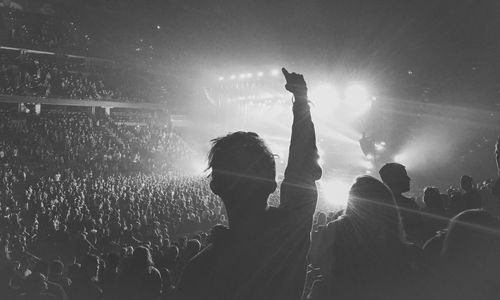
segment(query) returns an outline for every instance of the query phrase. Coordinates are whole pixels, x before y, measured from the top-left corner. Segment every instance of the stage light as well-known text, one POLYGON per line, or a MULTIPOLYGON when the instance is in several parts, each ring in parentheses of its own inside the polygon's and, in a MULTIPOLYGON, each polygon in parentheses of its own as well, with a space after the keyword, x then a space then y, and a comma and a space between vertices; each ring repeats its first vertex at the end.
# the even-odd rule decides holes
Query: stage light
POLYGON ((360 163, 363 168, 370 170, 374 168, 373 162, 369 160, 362 160, 364 161, 360 161, 362 162, 360 163))
POLYGON ((271 71, 271 75, 274 76, 278 76, 279 74, 279 70, 278 69, 274 69, 271 71))
POLYGON ((230 78, 232 80, 233 80, 237 77, 235 75, 231 75, 230 78))
POLYGON ((262 77, 264 75, 263 72, 258 72, 257 75, 258 77, 262 77))
POLYGON ((375 149, 379 152, 383 152, 381 151, 385 150, 385 145, 384 145, 381 143, 377 143, 376 145, 375 143, 375 149))
POLYGON ((331 85, 327 84, 323 84, 311 89, 310 96, 311 101, 316 105, 319 111, 330 112, 337 107, 339 103, 339 99, 337 90, 331 85))
POLYGON ((349 104, 353 104, 357 106, 360 105, 364 104, 369 101, 368 100, 368 93, 365 87, 360 84, 352 84, 347 87, 345 94, 345 99, 348 103, 349 104))
POLYGON ((240 74, 239 77, 241 79, 243 79, 247 76, 244 74, 240 74))
POLYGON ((218 78, 219 81, 223 81, 224 79, 225 78, 221 76, 219 77, 218 78))
POLYGON ((251 73, 247 73, 246 76, 246 78, 252 78, 253 76, 253 74, 251 73))
POLYGON ((369 100, 368 93, 365 87, 359 84, 352 84, 347 87, 345 94, 345 100, 347 105, 351 107, 354 111, 362 113, 369 109, 371 106, 371 101, 369 100))
POLYGON ((350 184, 341 180, 337 179, 333 179, 320 182, 320 187, 321 195, 325 202, 333 206, 342 207, 346 207, 350 188, 350 184))

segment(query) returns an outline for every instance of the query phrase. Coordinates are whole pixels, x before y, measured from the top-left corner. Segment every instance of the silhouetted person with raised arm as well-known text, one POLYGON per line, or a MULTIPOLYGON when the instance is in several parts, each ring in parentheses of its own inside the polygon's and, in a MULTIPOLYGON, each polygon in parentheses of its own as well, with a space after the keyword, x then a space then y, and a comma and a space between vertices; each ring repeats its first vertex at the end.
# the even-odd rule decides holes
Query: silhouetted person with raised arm
POLYGON ((408 241, 422 245, 425 241, 420 214, 418 207, 414 199, 406 197, 402 194, 410 191, 410 178, 407 173, 405 166, 398 163, 387 163, 378 171, 383 182, 389 187, 393 194, 400 213, 405 233, 408 241))
POLYGON ((309 238, 317 197, 316 181, 321 177, 321 169, 317 163, 318 157, 315 138, 315 132, 310 113, 306 84, 302 75, 290 73, 282 69, 287 82, 286 89, 294 94, 293 111, 294 115, 288 162, 281 188, 279 208, 267 206, 268 196, 276 189, 274 156, 259 136, 251 132, 236 132, 214 140, 209 155, 209 166, 212 171, 210 184, 212 191, 220 197, 224 203, 229 217, 229 228, 219 233, 215 241, 191 260, 185 269, 177 287, 176 300, 191 299, 284 299, 291 300, 301 298, 306 272, 306 256, 310 242, 309 238))

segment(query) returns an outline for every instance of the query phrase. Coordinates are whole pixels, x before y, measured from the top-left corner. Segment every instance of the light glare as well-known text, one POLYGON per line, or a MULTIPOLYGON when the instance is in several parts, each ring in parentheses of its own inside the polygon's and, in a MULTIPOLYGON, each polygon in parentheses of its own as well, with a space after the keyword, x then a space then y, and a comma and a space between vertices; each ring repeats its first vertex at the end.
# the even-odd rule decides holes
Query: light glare
POLYGON ((321 190, 323 198, 324 198, 325 202, 333 206, 341 207, 345 207, 347 204, 348 196, 350 188, 350 184, 347 183, 338 179, 333 179, 331 180, 323 181, 320 185, 321 190))
POLYGON ((330 112, 337 107, 339 103, 339 99, 337 91, 332 85, 326 84, 322 84, 312 89, 310 95, 312 100, 317 107, 319 111, 330 112))
POLYGON ((362 113, 368 110, 371 106, 371 102, 368 97, 368 93, 366 88, 359 84, 353 84, 348 86, 346 90, 345 96, 345 100, 348 106, 356 112, 362 113))

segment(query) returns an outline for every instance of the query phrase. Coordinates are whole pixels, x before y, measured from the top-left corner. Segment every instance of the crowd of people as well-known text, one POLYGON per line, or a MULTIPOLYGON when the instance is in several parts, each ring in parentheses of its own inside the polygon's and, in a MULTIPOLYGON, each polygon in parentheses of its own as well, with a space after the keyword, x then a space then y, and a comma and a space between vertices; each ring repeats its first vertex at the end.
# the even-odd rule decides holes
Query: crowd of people
MULTIPOLYGON (((25 291, 29 299, 32 293, 43 286, 41 279, 51 277, 55 264, 64 279, 63 289, 57 287, 56 298, 66 299, 72 294, 68 278, 62 275, 79 266, 84 269, 85 254, 90 253, 103 260, 111 253, 119 254, 120 266, 127 256, 132 260, 133 249, 142 246, 155 261, 155 265, 165 278, 169 276, 172 283, 165 286, 169 293, 188 259, 209 242, 208 234, 214 225, 227 223, 224 210, 214 194, 210 192, 207 178, 188 174, 175 165, 175 161, 193 157, 194 153, 179 136, 166 128, 157 128, 146 123, 136 127, 116 124, 110 117, 99 118, 79 112, 56 111, 46 111, 40 115, 20 113, 3 112, 0 125, 0 167, 1 173, 0 196, 2 256, 2 276, 1 299, 10 299, 25 291)), ((99 288, 110 293, 109 282, 99 288)), ((161 290, 151 291, 154 295, 160 295, 161 290)))
MULTIPOLYGON (((498 277, 500 241, 500 221, 498 217, 499 180, 490 180, 477 184, 467 175, 460 177, 460 186, 443 192, 434 187, 424 188, 422 208, 414 199, 405 196, 412 186, 405 165, 387 162, 379 171, 380 179, 366 175, 356 178, 350 190, 346 209, 329 212, 317 211, 318 191, 315 183, 321 176, 314 129, 307 99, 307 88, 303 76, 283 70, 287 82, 286 89, 294 94, 292 135, 287 167, 280 187, 276 181, 276 166, 273 155, 259 136, 250 132, 236 132, 213 140, 208 157, 211 177, 189 175, 174 162, 192 159, 195 154, 183 140, 169 128, 156 127, 146 122, 138 127, 116 122, 110 117, 95 117, 84 113, 51 111, 39 115, 2 112, 0 126, 0 215, 0 294, 3 299, 370 299, 493 299, 500 297, 498 277)), ((497 164, 500 170, 500 140, 496 150, 497 164)))
POLYGON ((104 58, 114 60, 123 60, 140 64, 154 64, 153 57, 158 57, 154 35, 158 30, 156 26, 141 25, 128 22, 128 15, 120 15, 124 8, 133 9, 139 5, 133 1, 49 1, 1 0, 0 5, 0 39, 4 46, 74 55, 96 58, 104 58), (112 22, 108 22, 110 10, 116 13, 112 22), (123 33, 122 29, 124 24, 133 27, 128 31, 123 33), (101 30, 104 25, 107 30, 101 30), (93 19, 89 23, 89 18, 93 19))
POLYGON ((157 89, 157 95, 151 81, 147 82, 147 76, 140 80, 138 75, 132 70, 118 69, 110 63, 92 64, 79 59, 64 58, 47 55, 37 55, 15 51, 5 51, 1 53, 0 86, 0 93, 6 95, 33 96, 51 98, 67 98, 83 100, 133 102, 154 102, 156 97, 160 99, 161 89, 157 89))
POLYGON ((89 36, 83 33, 74 22, 70 22, 56 16, 56 12, 53 6, 49 3, 44 3, 36 9, 32 11, 25 11, 23 6, 15 1, 3 0, 0 7, 0 15, 1 21, 4 25, 4 40, 10 44, 30 48, 78 50, 84 49, 88 50, 91 43, 89 36))

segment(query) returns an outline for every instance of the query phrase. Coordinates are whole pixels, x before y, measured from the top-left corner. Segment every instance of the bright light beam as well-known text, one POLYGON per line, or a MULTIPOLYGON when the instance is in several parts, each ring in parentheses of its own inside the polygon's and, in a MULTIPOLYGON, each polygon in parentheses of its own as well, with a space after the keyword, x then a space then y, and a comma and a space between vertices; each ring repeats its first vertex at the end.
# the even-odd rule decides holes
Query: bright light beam
POLYGON ((352 84, 346 88, 345 99, 347 105, 355 112, 361 114, 367 111, 371 106, 371 102, 368 96, 368 92, 366 88, 360 84, 352 84))
POLYGON ((323 199, 327 204, 338 207, 345 207, 347 204, 348 196, 350 188, 350 184, 347 183, 338 179, 330 179, 332 180, 320 181, 320 187, 321 195, 323 199))
POLYGON ((319 112, 320 111, 326 113, 330 113, 335 110, 338 106, 339 102, 338 92, 332 85, 326 84, 322 84, 312 89, 310 93, 310 97, 319 112))

